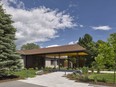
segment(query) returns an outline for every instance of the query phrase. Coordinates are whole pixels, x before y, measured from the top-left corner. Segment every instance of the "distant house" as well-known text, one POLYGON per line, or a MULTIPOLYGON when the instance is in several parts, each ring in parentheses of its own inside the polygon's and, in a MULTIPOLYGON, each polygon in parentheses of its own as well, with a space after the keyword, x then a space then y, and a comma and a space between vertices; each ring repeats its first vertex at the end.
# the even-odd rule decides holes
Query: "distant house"
POLYGON ((39 68, 52 67, 61 69, 59 68, 62 67, 69 67, 67 68, 71 67, 70 60, 69 62, 70 58, 75 57, 76 59, 76 65, 77 67, 82 66, 83 66, 85 61, 84 60, 80 60, 81 55, 82 56, 84 56, 88 55, 85 48, 84 48, 77 44, 72 44, 74 45, 68 45, 53 47, 43 48, 28 50, 23 50, 17 51, 22 57, 22 62, 25 68, 33 68, 37 67, 39 68), (67 65, 66 63, 65 61, 67 61, 67 65))

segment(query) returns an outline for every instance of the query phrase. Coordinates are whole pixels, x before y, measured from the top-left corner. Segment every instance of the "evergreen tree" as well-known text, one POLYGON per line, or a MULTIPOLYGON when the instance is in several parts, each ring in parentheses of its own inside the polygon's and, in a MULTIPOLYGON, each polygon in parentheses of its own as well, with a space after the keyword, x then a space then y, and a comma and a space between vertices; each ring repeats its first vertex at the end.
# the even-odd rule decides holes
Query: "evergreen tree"
POLYGON ((93 40, 91 35, 87 34, 83 35, 85 36, 79 38, 79 40, 78 44, 84 47, 85 49, 86 47, 87 52, 88 50, 89 55, 85 57, 87 58, 86 61, 86 66, 89 66, 90 68, 92 61, 93 63, 94 59, 97 55, 97 51, 96 44, 93 40))
POLYGON ((16 47, 14 42, 15 38, 15 34, 16 30, 13 26, 12 24, 13 22, 11 19, 11 15, 7 14, 6 13, 4 9, 3 10, 2 5, 0 5, 0 75, 4 74, 2 73, 7 74, 6 72, 12 71, 18 68, 20 68, 20 60, 19 62, 20 57, 16 52, 16 47))

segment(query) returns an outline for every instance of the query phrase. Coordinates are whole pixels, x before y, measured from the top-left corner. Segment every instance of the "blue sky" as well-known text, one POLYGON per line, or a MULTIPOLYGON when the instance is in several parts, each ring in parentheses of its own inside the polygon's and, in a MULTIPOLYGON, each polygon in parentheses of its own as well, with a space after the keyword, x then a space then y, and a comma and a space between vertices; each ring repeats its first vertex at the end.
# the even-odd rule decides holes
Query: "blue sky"
MULTIPOLYGON (((51 30, 47 33, 51 33, 47 36, 41 37, 42 36, 39 32, 38 34, 36 37, 40 38, 39 39, 39 40, 33 38, 32 39, 31 41, 27 38, 28 41, 24 40, 23 39, 16 43, 18 44, 16 45, 20 45, 18 43, 22 43, 21 45, 24 44, 23 41, 27 42, 35 42, 41 46, 44 47, 52 45, 61 45, 70 44, 74 43, 78 41, 79 37, 83 37, 83 35, 87 33, 91 35, 92 35, 94 41, 96 41, 100 39, 106 41, 110 34, 116 32, 116 0, 7 0, 2 2, 6 5, 4 6, 7 10, 7 11, 13 15, 16 15, 17 14, 12 12, 15 11, 17 11, 17 13, 21 13, 22 12, 28 15, 27 13, 29 13, 26 11, 33 12, 34 14, 34 10, 38 9, 37 15, 38 14, 41 14, 41 12, 39 13, 40 9, 44 9, 45 10, 49 8, 50 10, 50 12, 56 11, 55 15, 54 13, 56 20, 57 18, 56 14, 62 13, 62 17, 60 21, 63 20, 63 15, 68 15, 67 19, 64 20, 70 21, 65 24, 63 22, 62 28, 61 26, 55 27, 51 27, 53 28, 51 32, 51 30), (8 9, 9 7, 12 9, 8 9), (21 10, 22 8, 22 11, 18 11, 21 10), (42 40, 40 40, 41 39, 42 37, 42 40), (68 26, 69 25, 71 26, 68 26), (39 35, 40 34, 40 37, 39 35)), ((18 18, 22 19, 19 17, 25 14, 21 14, 17 19, 15 16, 13 16, 13 20, 17 22, 18 18)), ((18 31, 18 32, 22 31, 16 26, 20 24, 14 24, 20 31, 18 31)), ((46 13, 51 14, 48 10, 46 13)), ((36 29, 35 31, 37 32, 40 31, 36 29)), ((23 19, 23 20, 27 20, 28 19, 24 19, 25 17, 23 19)), ((22 38, 26 38, 19 36, 22 38)), ((34 34, 35 33, 31 34, 34 35, 34 34)), ((51 17, 50 14, 49 16, 51 17)), ((41 32, 43 33, 42 30, 41 32)), ((24 23, 26 23, 25 21, 24 23)), ((28 30, 30 30, 29 28, 28 30)), ((54 23, 53 24, 54 26, 54 23)), ((26 27, 27 29, 27 26, 26 27)), ((47 27, 46 28, 47 30, 47 27)), ((44 28, 43 29, 44 31, 44 28)), ((46 36, 46 33, 45 34, 46 36)))

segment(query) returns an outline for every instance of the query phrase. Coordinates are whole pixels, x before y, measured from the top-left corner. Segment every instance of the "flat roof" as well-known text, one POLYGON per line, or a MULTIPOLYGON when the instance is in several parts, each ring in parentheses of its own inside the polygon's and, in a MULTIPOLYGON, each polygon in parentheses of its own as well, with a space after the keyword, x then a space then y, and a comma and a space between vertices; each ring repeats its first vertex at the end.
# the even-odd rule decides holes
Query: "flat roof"
POLYGON ((67 53, 71 53, 76 52, 76 53, 80 52, 84 52, 87 50, 78 44, 72 44, 74 45, 70 45, 58 46, 54 47, 42 48, 35 49, 29 50, 19 50, 16 52, 22 55, 31 55, 40 54, 38 55, 47 54, 56 54, 67 53))

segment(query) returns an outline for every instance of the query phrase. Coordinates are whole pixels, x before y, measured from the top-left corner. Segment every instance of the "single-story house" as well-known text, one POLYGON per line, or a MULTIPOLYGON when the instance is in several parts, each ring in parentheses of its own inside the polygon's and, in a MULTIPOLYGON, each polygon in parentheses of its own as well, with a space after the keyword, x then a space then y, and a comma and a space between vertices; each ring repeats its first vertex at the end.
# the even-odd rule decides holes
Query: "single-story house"
POLYGON ((20 50, 16 52, 19 53, 21 55, 23 64, 25 68, 37 68, 35 67, 41 68, 50 67, 59 68, 60 70, 60 67, 69 67, 67 68, 71 67, 70 58, 75 57, 76 59, 76 67, 83 66, 85 61, 80 59, 80 57, 88 55, 87 51, 86 50, 86 49, 81 46, 77 44, 72 44, 74 45, 68 45, 53 47, 43 48, 28 50, 20 50))

